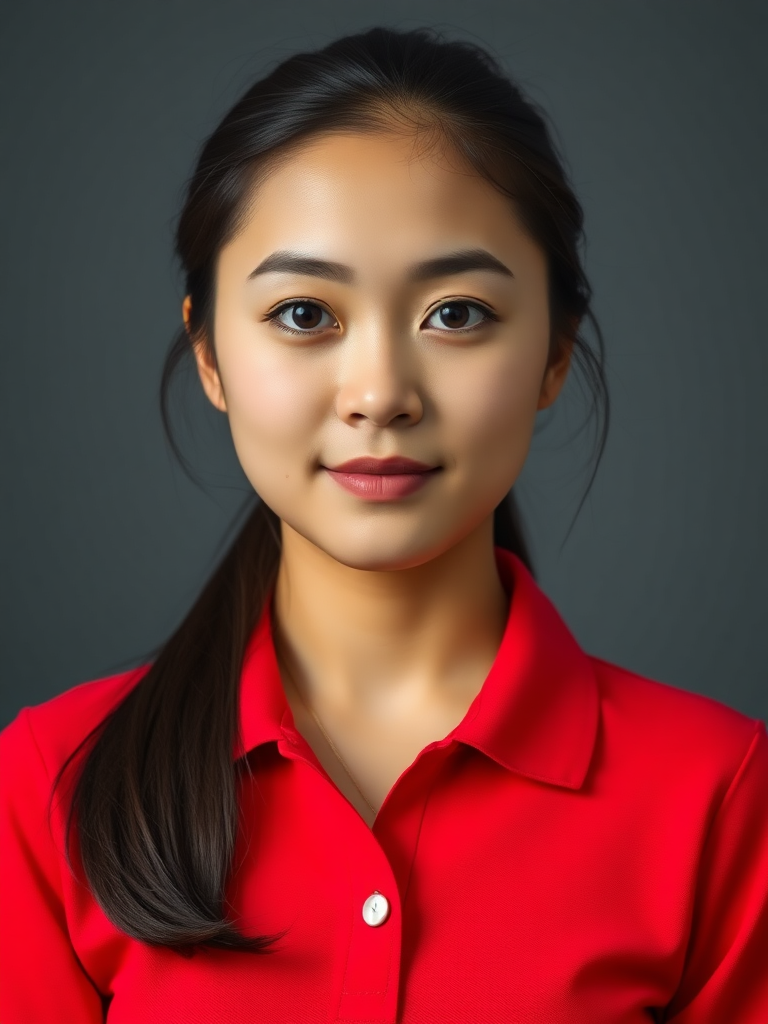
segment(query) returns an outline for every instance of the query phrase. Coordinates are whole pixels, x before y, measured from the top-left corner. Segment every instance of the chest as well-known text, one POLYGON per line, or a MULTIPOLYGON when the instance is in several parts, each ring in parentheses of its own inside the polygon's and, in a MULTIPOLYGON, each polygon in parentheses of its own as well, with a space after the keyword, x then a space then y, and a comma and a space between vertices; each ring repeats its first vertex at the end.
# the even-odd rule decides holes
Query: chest
MULTIPOLYGON (((532 783, 471 750, 443 763, 460 762, 461 771, 440 771, 441 757, 428 754, 406 801, 394 801, 378 819, 376 833, 365 827, 317 772, 266 747, 254 762, 254 776, 242 775, 240 873, 231 893, 233 913, 251 935, 286 932, 275 956, 255 958, 221 951, 189 959, 129 941, 116 953, 113 931, 94 944, 99 928, 75 926, 80 956, 103 990, 114 992, 109 1024, 162 1020, 167 1024, 258 1021, 328 1024, 332 1021, 413 1024, 426 1021, 545 1021, 549 1024, 650 1024, 649 1007, 666 1006, 679 979, 694 890, 696 858, 680 832, 674 858, 658 846, 663 817, 650 817, 655 805, 628 800, 625 789, 604 783, 584 799, 565 788, 532 783), (361 910, 375 891, 389 900, 389 915, 380 926, 370 926, 361 910), (647 827, 636 827, 641 806, 647 827)), ((699 843, 702 817, 690 819, 699 843)))

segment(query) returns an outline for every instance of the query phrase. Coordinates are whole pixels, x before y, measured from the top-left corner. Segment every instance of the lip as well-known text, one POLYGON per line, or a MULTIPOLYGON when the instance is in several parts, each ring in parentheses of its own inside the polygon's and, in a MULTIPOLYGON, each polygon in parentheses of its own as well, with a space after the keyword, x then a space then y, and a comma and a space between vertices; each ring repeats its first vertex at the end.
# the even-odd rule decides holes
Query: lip
POLYGON ((393 456, 383 459, 377 459, 370 457, 361 457, 352 459, 333 467, 323 467, 332 472, 381 475, 410 474, 427 472, 441 467, 431 465, 404 457, 393 456))
POLYGON ((427 483, 430 478, 442 470, 442 466, 434 466, 402 457, 393 457, 383 460, 361 457, 346 462, 335 468, 323 467, 328 474, 345 490, 354 495, 375 502, 389 501, 405 497, 415 492, 427 483))

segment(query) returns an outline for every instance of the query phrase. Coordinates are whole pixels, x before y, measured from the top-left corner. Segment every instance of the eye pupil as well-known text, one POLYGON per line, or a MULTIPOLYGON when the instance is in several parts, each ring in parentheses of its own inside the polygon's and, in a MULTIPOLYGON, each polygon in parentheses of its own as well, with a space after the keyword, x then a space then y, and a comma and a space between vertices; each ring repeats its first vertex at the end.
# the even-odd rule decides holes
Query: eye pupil
POLYGON ((308 328, 316 327, 323 312, 316 305, 310 304, 298 304, 293 306, 292 318, 297 325, 301 327, 308 328))
POLYGON ((462 327, 466 322, 468 318, 468 308, 465 304, 455 303, 447 304, 440 308, 439 313, 445 324, 454 327, 462 327), (461 311, 456 315, 456 310, 461 311))

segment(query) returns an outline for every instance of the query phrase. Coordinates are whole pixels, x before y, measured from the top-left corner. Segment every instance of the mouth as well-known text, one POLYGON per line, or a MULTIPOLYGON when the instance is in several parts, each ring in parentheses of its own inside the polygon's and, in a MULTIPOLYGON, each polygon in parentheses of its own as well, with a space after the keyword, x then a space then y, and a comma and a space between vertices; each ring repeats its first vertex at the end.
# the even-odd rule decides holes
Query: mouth
POLYGON ((421 473, 433 471, 442 467, 436 465, 398 456, 394 456, 384 459, 377 459, 370 457, 362 457, 351 459, 334 467, 324 467, 330 472, 339 472, 347 474, 398 475, 421 473))
MULTIPOLYGON (((404 498, 418 491, 443 470, 441 466, 427 467, 423 469, 413 469, 411 464, 403 471, 402 460, 399 465, 389 464, 375 470, 348 469, 349 463, 345 463, 343 470, 323 467, 332 479, 347 492, 370 501, 390 501, 404 498)), ((353 460, 358 463, 363 460, 353 460)))

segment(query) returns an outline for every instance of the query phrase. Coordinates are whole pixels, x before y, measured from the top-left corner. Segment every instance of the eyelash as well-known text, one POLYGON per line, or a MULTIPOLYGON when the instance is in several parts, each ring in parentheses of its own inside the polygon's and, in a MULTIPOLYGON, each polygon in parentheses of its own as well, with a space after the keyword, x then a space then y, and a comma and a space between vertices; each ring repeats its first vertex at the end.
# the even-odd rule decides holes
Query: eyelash
MULTIPOLYGON (((264 317, 265 321, 274 323, 279 329, 291 334, 305 337, 320 333, 325 329, 316 329, 303 331, 289 327, 277 319, 281 313, 288 309, 302 304, 315 306, 332 316, 328 310, 318 302, 309 299, 299 298, 282 304, 264 317)), ((469 328, 445 329, 443 333, 469 333, 478 329, 488 322, 498 321, 500 318, 486 306, 476 302, 454 300, 443 302, 429 313, 426 318, 428 320, 443 307, 452 305, 465 306, 478 310, 485 317, 481 322, 469 328)))

